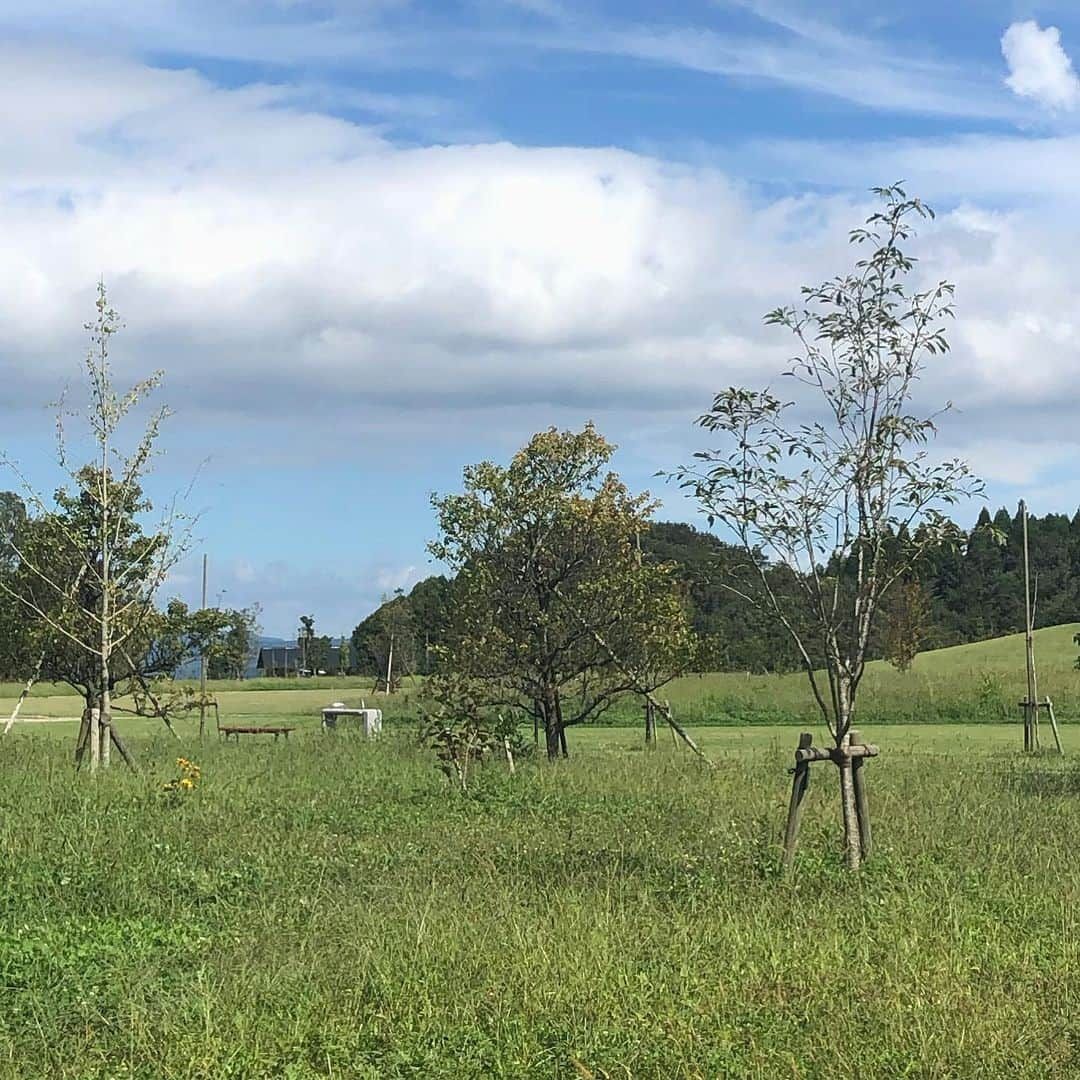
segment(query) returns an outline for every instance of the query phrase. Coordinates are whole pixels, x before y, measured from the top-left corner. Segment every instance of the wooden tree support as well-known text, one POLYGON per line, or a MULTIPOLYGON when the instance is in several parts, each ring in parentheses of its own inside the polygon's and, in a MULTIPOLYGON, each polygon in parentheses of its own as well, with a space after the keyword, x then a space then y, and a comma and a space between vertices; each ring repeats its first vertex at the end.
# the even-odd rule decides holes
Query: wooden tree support
POLYGON ((802 805, 810 780, 810 765, 815 762, 831 761, 840 768, 851 768, 855 797, 861 853, 863 861, 871 855, 872 841, 868 802, 863 767, 866 759, 880 755, 878 746, 863 743, 859 732, 851 730, 847 745, 833 748, 817 748, 813 746, 813 735, 808 732, 802 732, 794 756, 793 781, 784 838, 783 868, 789 869, 793 861, 801 819, 802 805))
POLYGON ((1059 755, 1064 756, 1064 752, 1061 741, 1059 728, 1056 719, 1051 699, 1047 696, 1041 701, 1032 702, 1028 697, 1018 702, 1024 717, 1024 743, 1025 751, 1032 752, 1041 749, 1039 733, 1039 710, 1045 710, 1051 726, 1059 755))

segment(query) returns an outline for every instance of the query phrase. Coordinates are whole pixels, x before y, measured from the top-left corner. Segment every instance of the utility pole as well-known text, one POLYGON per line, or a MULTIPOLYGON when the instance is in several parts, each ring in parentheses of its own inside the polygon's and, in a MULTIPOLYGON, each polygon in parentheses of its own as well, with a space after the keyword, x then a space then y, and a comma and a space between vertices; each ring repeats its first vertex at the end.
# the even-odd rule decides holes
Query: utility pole
MULTIPOLYGON (((205 729, 206 699, 206 687, 207 669, 204 643, 200 656, 200 705, 199 736, 200 742, 204 739, 205 729)), ((205 611, 207 604, 207 573, 208 561, 207 556, 204 552, 202 566, 202 586, 201 609, 205 611)))
POLYGON ((1031 595, 1028 532, 1028 515, 1026 502, 1022 500, 1020 505, 1022 518, 1023 538, 1023 557, 1025 592, 1025 639, 1027 686, 1027 699, 1024 710, 1025 720, 1025 750, 1032 751, 1039 750, 1037 685, 1034 658, 1033 627, 1034 618, 1031 595))

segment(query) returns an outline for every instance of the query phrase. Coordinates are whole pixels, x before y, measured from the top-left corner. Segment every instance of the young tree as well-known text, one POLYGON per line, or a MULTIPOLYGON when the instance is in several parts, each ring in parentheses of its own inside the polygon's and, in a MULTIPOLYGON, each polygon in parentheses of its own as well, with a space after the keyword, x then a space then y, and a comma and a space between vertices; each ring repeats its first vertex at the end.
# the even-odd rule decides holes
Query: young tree
POLYGON ((487 462, 465 468, 463 494, 432 497, 442 537, 428 546, 431 553, 458 572, 440 666, 482 688, 481 703, 530 717, 545 731, 548 758, 566 753, 565 728, 598 718, 622 693, 639 692, 658 670, 678 670, 678 653, 689 645, 689 631, 669 565, 640 561, 636 538, 647 527, 654 505, 647 494, 632 496, 615 473, 605 471, 615 449, 589 425, 581 432, 539 432, 506 468, 487 462))
POLYGON ((67 413, 62 401, 57 418, 58 462, 67 479, 50 508, 11 462, 23 482, 27 504, 41 519, 30 543, 12 545, 19 566, 15 577, 0 576, 0 591, 20 604, 34 623, 42 649, 62 648, 86 666, 87 698, 95 703, 85 716, 77 752, 89 747, 92 771, 109 764, 111 744, 130 762, 130 757, 112 723, 112 698, 118 668, 129 664, 130 653, 154 616, 154 597, 184 549, 189 535, 172 507, 153 530, 145 533, 140 522, 151 509, 140 485, 148 470, 167 408, 153 410, 140 436, 125 444, 124 422, 134 408, 161 385, 161 371, 120 393, 114 383, 109 356, 111 338, 122 328, 117 313, 109 306, 104 283, 99 283, 95 319, 86 326, 92 340, 85 363, 89 401, 83 413, 67 413), (84 418, 95 453, 93 464, 75 468, 68 458, 66 420, 73 415, 84 418))
POLYGON ((909 671, 925 640, 930 622, 930 604, 924 588, 916 576, 898 584, 886 599, 883 612, 883 655, 900 673, 909 671))
POLYGON ((747 556, 745 573, 729 586, 752 604, 771 611, 792 637, 807 673, 815 702, 835 741, 841 782, 846 861, 854 868, 862 861, 848 746, 871 633, 884 597, 927 551, 954 533, 941 508, 981 489, 962 460, 934 461, 927 447, 935 432, 935 418, 912 415, 911 396, 928 358, 948 350, 942 323, 953 314, 953 286, 944 280, 922 291, 909 285, 915 261, 901 247, 914 235, 913 221, 930 216, 930 209, 897 186, 874 190, 883 204, 850 239, 870 252, 848 273, 802 291, 802 306, 777 308, 765 320, 792 332, 800 349, 787 372, 804 388, 806 413, 770 392, 731 388, 719 394, 698 424, 722 439, 722 446, 696 454, 699 463, 674 474, 699 500, 711 523, 720 522, 738 538, 747 556), (791 567, 800 589, 797 604, 771 588, 767 558, 791 567), (824 673, 815 670, 815 656, 823 658, 824 673))

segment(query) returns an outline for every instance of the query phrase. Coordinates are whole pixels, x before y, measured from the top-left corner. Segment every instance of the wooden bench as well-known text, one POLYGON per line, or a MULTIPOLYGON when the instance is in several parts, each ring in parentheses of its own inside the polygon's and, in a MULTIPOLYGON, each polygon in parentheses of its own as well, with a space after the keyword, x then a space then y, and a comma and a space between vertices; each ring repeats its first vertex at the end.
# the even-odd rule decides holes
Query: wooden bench
POLYGON ((295 726, 271 725, 258 725, 254 726, 238 725, 218 726, 219 735, 227 741, 230 736, 234 737, 238 743, 240 734, 256 735, 261 734, 273 734, 276 741, 280 735, 284 735, 287 739, 291 731, 295 730, 295 726))

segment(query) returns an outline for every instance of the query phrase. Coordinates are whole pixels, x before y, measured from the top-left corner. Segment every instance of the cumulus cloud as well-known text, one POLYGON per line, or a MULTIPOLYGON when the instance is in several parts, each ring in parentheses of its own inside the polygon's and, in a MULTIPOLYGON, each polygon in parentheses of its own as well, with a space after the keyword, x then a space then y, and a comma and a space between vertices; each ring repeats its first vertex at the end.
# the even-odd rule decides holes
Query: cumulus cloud
POLYGON ((1002 35, 1001 46, 1010 73, 1005 82, 1020 97, 1030 98, 1051 109, 1073 109, 1080 98, 1080 84, 1070 58, 1062 46, 1059 28, 1051 26, 1042 29, 1034 20, 1012 23, 1002 35))
MULTIPOLYGON (((115 353, 127 373, 165 366, 169 401, 179 409, 172 448, 197 459, 214 443, 190 434, 200 420, 228 433, 232 475, 211 474, 221 493, 211 523, 219 536, 261 534, 254 555, 237 539, 229 601, 279 597, 270 628, 288 628, 304 595, 320 596, 317 616, 336 625, 355 620, 389 588, 426 572, 420 538, 403 534, 338 571, 299 575, 274 558, 295 543, 274 491, 308 490, 311 475, 367 461, 375 474, 400 466, 401 502, 424 508, 428 489, 454 483, 464 462, 508 451, 540 426, 594 419, 625 449, 619 464, 642 480, 686 458, 699 440, 690 423, 721 385, 769 380, 785 361, 792 345, 760 316, 851 261, 846 232, 867 210, 860 196, 821 194, 766 198, 715 166, 682 165, 615 149, 527 148, 507 143, 400 148, 375 129, 323 114, 300 86, 256 85, 229 90, 192 71, 161 70, 133 61, 23 48, 0 50, 7 78, 0 90, 0 359, 5 371, 5 438, 11 440, 25 405, 53 399, 59 378, 75 373, 95 280, 103 272, 130 327, 115 353), (264 476, 268 495, 257 522, 229 518, 228 491, 264 476)), ((1072 438, 1071 403, 1080 392, 1080 255, 1057 221, 1062 205, 1076 209, 1076 186, 1060 185, 1054 213, 962 207, 946 212, 920 241, 921 273, 957 280, 960 318, 952 333, 954 352, 934 365, 923 390, 930 407, 951 396, 962 408, 945 423, 959 451, 1011 423, 1018 403, 1027 407, 1033 443, 1072 438)), ((893 175, 929 176, 949 192, 1017 152, 1014 143, 956 143, 888 152, 845 148, 847 190, 893 175)), ((821 148, 803 146, 802 169, 837 184, 821 148)), ((386 534, 394 517, 378 506, 355 544, 386 534)), ((1005 485, 1056 461, 1032 451, 1032 472, 993 467, 1005 485)), ((1040 161, 1066 159, 1068 147, 1030 142, 1040 161)))

